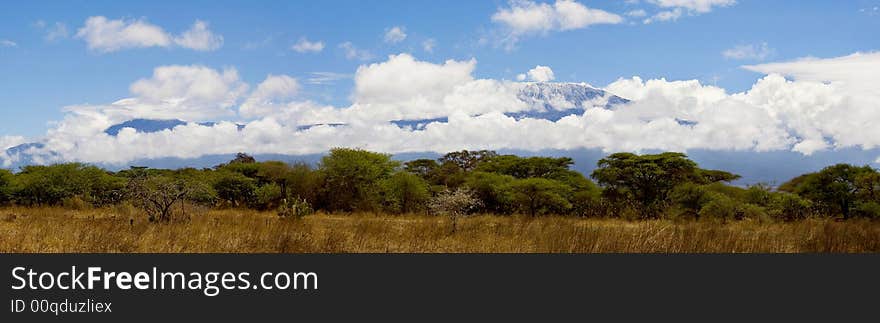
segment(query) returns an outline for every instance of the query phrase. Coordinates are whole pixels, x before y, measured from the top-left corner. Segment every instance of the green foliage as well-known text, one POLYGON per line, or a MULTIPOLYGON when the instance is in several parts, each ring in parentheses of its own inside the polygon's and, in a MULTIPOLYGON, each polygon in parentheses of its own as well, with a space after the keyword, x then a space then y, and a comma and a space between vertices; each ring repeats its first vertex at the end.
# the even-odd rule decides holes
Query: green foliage
POLYGON ((394 213, 406 213, 421 211, 430 196, 427 182, 417 175, 407 172, 397 172, 389 178, 384 181, 382 185, 385 204, 386 209, 394 213))
POLYGON ((880 203, 871 201, 869 202, 862 202, 856 205, 853 211, 854 216, 862 217, 870 219, 880 219, 880 203))
POLYGON ((877 171, 867 166, 859 167, 847 164, 839 164, 827 167, 816 173, 809 174, 795 179, 797 183, 787 183, 783 185, 790 190, 817 203, 822 212, 833 214, 841 214, 845 220, 852 215, 852 210, 855 205, 864 201, 870 201, 876 193, 875 187, 880 186, 880 176, 877 175, 877 171))
POLYGON ((437 161, 430 159, 418 159, 410 161, 404 163, 404 170, 411 173, 417 175, 426 180, 430 180, 434 177, 436 172, 440 166, 437 161))
POLYGON ((390 159, 390 155, 377 153, 358 149, 337 148, 331 150, 329 155, 322 158, 320 169, 323 175, 325 195, 327 193, 326 204, 328 209, 335 211, 376 210, 380 199, 379 193, 382 188, 378 185, 390 176, 399 163, 390 159))
POLYGON ((475 171, 468 176, 464 185, 470 189, 473 193, 481 202, 481 211, 486 213, 507 214, 513 211, 515 207, 513 199, 513 192, 510 185, 516 180, 512 176, 500 174, 475 171))
POLYGON ((236 172, 220 172, 216 181, 213 185, 219 199, 224 202, 233 207, 246 206, 254 201, 256 186, 256 181, 241 174, 236 172))
POLYGON ((739 205, 735 200, 720 194, 713 194, 710 200, 700 209, 699 214, 700 217, 725 221, 729 221, 741 217, 741 210, 739 209, 739 205))
POLYGON ((541 178, 527 178, 525 179, 518 179, 511 184, 511 188, 513 192, 514 202, 519 206, 520 210, 533 217, 540 214, 551 213, 563 214, 568 212, 572 206, 567 198, 572 192, 570 187, 557 181, 541 178))
POLYGON ((810 216, 812 204, 810 201, 804 199, 797 195, 783 192, 775 194, 773 196, 770 207, 770 214, 775 218, 785 221, 791 221, 804 219, 810 216))
POLYGON ((645 217, 655 217, 666 202, 669 192, 676 186, 692 178, 697 165, 680 153, 666 153, 654 155, 637 155, 629 153, 616 153, 602 159, 598 163, 598 168, 592 173, 592 177, 598 181, 612 197, 631 201, 637 205, 645 217))
POLYGON ((497 152, 486 150, 473 151, 463 150, 462 151, 452 152, 446 154, 440 158, 440 163, 443 164, 453 165, 462 171, 467 172, 475 170, 480 163, 493 158, 497 156, 497 152))
POLYGON ((285 196, 290 196, 299 197, 304 199, 311 204, 314 205, 318 202, 323 183, 322 173, 315 171, 308 165, 304 163, 297 163, 290 166, 286 176, 285 182, 287 186, 287 191, 285 196))
POLYGON ((9 171, 4 169, 0 169, 0 206, 9 204, 13 198, 13 187, 14 175, 9 171))
POLYGON ((712 200, 712 195, 704 186, 692 183, 684 183, 677 186, 671 193, 671 200, 682 209, 684 213, 695 217, 699 217, 700 213, 704 206, 712 200))
POLYGON ((525 158, 513 155, 501 155, 485 159, 477 165, 476 170, 486 172, 508 175, 521 179, 537 177, 546 178, 553 178, 561 173, 565 173, 569 172, 569 168, 573 163, 573 159, 566 157, 559 158, 545 157, 529 157, 525 158))
POLYGON ((25 205, 61 205, 64 199, 78 196, 87 203, 98 206, 120 202, 125 181, 97 167, 76 163, 67 163, 48 166, 25 166, 20 173, 15 176, 15 185, 13 189, 13 196, 17 203, 25 205))
POLYGON ((259 187, 254 191, 255 199, 253 206, 258 209, 263 210, 276 208, 280 205, 284 195, 280 186, 274 183, 270 183, 259 187))

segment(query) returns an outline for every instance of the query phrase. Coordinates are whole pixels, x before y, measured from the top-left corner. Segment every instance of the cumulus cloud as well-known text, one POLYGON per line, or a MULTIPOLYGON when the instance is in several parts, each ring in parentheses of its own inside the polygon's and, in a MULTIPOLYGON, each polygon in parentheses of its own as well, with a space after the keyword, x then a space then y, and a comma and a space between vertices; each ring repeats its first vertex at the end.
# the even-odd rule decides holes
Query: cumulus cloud
MULTIPOLYGON (((102 131, 112 124, 135 118, 162 119, 179 119, 195 121, 213 120, 234 115, 232 108, 247 91, 248 85, 240 81, 237 71, 231 68, 220 71, 198 65, 187 66, 173 65, 159 67, 154 70, 152 77, 138 80, 131 84, 129 90, 133 96, 105 105, 73 105, 65 108, 72 120, 87 119, 91 121, 82 123, 97 125, 102 131)), ((81 127, 81 124, 69 127, 81 127)))
POLYGON ((387 43, 398 43, 406 39, 407 35, 404 27, 398 26, 394 26, 394 27, 387 29, 384 35, 384 41, 387 43))
POLYGON ((323 42, 319 41, 315 41, 313 42, 308 40, 307 38, 303 37, 298 40, 291 48, 293 50, 299 53, 317 53, 322 51, 325 46, 323 42))
POLYGON ((502 42, 509 48, 515 45, 521 36, 532 34, 546 34, 553 31, 563 31, 586 28, 591 25, 602 24, 617 24, 623 21, 622 16, 602 10, 590 8, 573 0, 557 0, 553 5, 522 0, 523 1, 511 1, 508 8, 500 8, 492 15, 491 20, 503 27, 504 31, 502 42))
POLYGON ((530 70, 526 73, 517 75, 517 80, 522 81, 527 79, 536 82, 549 82, 555 79, 554 73, 550 67, 544 66, 539 65, 534 68, 530 70))
POLYGON ((245 102, 241 106, 239 110, 240 114, 245 117, 258 117, 270 115, 276 112, 275 105, 279 102, 288 100, 294 97, 300 89, 299 83, 295 78, 285 75, 269 75, 251 94, 245 102))
POLYGON ((723 51, 722 54, 725 58, 740 60, 764 60, 775 53, 775 50, 769 47, 767 43, 765 42, 760 44, 755 44, 739 45, 727 50, 723 51))
POLYGON ((180 66, 157 68, 153 76, 132 84, 133 97, 105 106, 68 107, 66 117, 48 132, 43 141, 55 159, 120 163, 141 158, 175 157, 186 158, 243 151, 254 153, 297 154, 318 153, 337 146, 355 147, 391 153, 423 151, 443 152, 461 149, 522 149, 526 150, 596 148, 609 152, 657 150, 687 151, 693 149, 767 151, 788 150, 809 154, 822 150, 855 147, 870 149, 880 146, 880 128, 873 125, 880 117, 880 94, 875 86, 880 66, 880 53, 865 53, 827 59, 814 58, 745 67, 766 74, 747 91, 735 93, 694 80, 622 78, 602 88, 633 101, 617 107, 590 106, 558 120, 509 117, 503 113, 537 108, 517 98, 526 83, 474 78, 475 60, 450 60, 440 63, 420 61, 408 54, 392 55, 382 62, 361 66, 354 75, 353 103, 347 107, 331 107, 297 98, 298 81, 291 76, 271 75, 248 93, 234 70, 217 71, 203 66, 180 66), (210 115, 219 118, 234 108, 241 97, 247 97, 237 111, 251 121, 226 121, 208 125, 191 123, 151 134, 124 129, 116 137, 105 134, 104 129, 127 118, 164 116, 182 118, 210 115), (427 121, 423 128, 398 127, 388 120, 446 118, 441 121, 427 121))
POLYGON ((102 16, 94 16, 88 18, 83 26, 77 32, 76 37, 85 40, 89 49, 104 53, 114 52, 122 49, 156 47, 168 47, 175 44, 181 47, 202 51, 214 50, 222 46, 223 40, 222 36, 215 34, 209 30, 206 22, 197 20, 190 29, 175 37, 167 32, 162 28, 148 22, 144 19, 132 20, 120 19, 112 20, 102 16))
POLYGON ((214 33, 208 29, 208 23, 200 20, 197 20, 190 28, 179 36, 174 38, 176 44, 182 47, 200 51, 208 51, 215 50, 221 47, 223 43, 223 37, 214 33))

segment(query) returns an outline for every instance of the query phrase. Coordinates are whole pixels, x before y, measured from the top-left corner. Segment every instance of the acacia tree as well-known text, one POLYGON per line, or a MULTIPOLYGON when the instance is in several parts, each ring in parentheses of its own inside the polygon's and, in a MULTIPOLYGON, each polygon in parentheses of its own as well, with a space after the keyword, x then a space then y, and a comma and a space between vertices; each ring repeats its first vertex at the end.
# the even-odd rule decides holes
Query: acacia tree
POLYGON ((149 222, 169 222, 172 220, 173 208, 175 205, 181 203, 191 196, 197 195, 204 189, 199 183, 165 175, 149 175, 145 172, 136 175, 130 179, 126 190, 133 204, 146 212, 149 222))
POLYGON ((379 201, 381 188, 379 184, 390 176, 399 163, 391 159, 390 155, 378 153, 358 149, 336 148, 331 150, 329 155, 322 158, 320 169, 324 183, 323 187, 327 200, 328 207, 332 210, 350 211, 357 210, 373 210, 379 201))
POLYGON ((601 186, 605 187, 603 194, 609 197, 621 198, 634 203, 636 208, 640 211, 643 217, 656 217, 669 200, 670 192, 678 185, 688 182, 707 183, 737 179, 737 175, 721 171, 699 169, 694 161, 689 160, 685 154, 672 152, 657 154, 638 155, 630 153, 616 153, 602 159, 598 163, 598 168, 592 173, 592 177, 598 181, 601 186))
POLYGON ((428 185, 423 179, 416 175, 408 172, 398 172, 383 182, 383 186, 384 200, 386 201, 387 207, 395 212, 404 213, 408 213, 422 209, 425 202, 429 197, 428 185))
POLYGON ((566 196, 571 194, 571 188, 566 185, 556 181, 542 178, 528 178, 515 181, 511 186, 514 193, 514 199, 523 211, 524 210, 532 217, 545 212, 556 212, 561 213, 566 211, 572 207, 571 203, 567 200, 566 196))
POLYGON ((846 219, 850 218, 853 209, 858 203, 872 202, 870 196, 875 194, 874 190, 879 186, 875 181, 877 177, 877 171, 868 166, 859 167, 847 164, 838 164, 827 167, 816 173, 805 175, 796 179, 797 183, 785 185, 789 189, 793 189, 795 193, 818 203, 826 212, 839 213, 846 219))

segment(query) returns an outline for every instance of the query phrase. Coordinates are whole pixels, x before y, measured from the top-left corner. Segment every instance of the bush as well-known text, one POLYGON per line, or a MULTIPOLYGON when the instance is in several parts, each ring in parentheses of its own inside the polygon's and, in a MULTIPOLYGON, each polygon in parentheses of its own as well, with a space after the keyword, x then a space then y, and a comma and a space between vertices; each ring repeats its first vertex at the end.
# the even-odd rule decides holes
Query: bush
POLYGON ((775 218, 785 221, 793 221, 807 218, 811 214, 812 203, 808 200, 806 200, 797 195, 789 193, 778 193, 774 195, 771 205, 771 215, 775 218))
POLYGON ((270 184, 264 185, 256 189, 255 194, 255 199, 254 206, 259 209, 264 210, 271 209, 276 207, 280 205, 280 203, 283 198, 281 188, 278 184, 271 183, 270 184))
POLYGON ((67 198, 62 200, 62 207, 72 210, 84 210, 90 207, 89 203, 88 203, 79 196, 75 196, 67 198))
POLYGON ((762 184, 758 184, 749 187, 745 193, 745 202, 759 206, 765 207, 769 206, 772 202, 772 197, 773 193, 770 191, 770 187, 762 184))
POLYGON ((698 217, 701 210, 707 203, 711 201, 711 194, 703 186, 691 183, 686 183, 678 186, 672 191, 671 196, 672 201, 684 210, 684 213, 698 217))
POLYGON ((741 211, 738 207, 738 203, 734 200, 724 195, 718 194, 714 194, 711 198, 711 200, 702 207, 699 212, 700 217, 725 221, 741 218, 741 211))
POLYGON ((314 213, 314 211, 309 203, 304 199, 297 197, 287 198, 282 200, 277 212, 278 216, 284 218, 300 218, 314 213))
POLYGON ((858 217, 862 217, 872 219, 880 219, 880 203, 874 202, 864 202, 856 205, 853 211, 853 215, 858 217))

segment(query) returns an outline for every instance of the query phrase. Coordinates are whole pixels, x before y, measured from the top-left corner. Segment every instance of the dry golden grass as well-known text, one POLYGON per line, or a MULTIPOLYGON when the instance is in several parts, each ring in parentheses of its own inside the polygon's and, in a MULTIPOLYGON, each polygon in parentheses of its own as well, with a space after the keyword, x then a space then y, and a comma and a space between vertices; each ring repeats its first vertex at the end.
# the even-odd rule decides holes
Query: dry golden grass
POLYGON ((190 221, 166 224, 150 224, 140 215, 116 209, 82 210, 78 211, 52 208, 0 208, 0 252, 38 253, 79 252, 238 253, 378 253, 393 252, 416 253, 461 252, 589 253, 598 252, 648 253, 835 252, 880 252, 880 223, 865 221, 836 222, 828 220, 808 220, 792 223, 735 222, 726 224, 704 221, 629 221, 614 219, 585 219, 562 217, 543 217, 532 219, 520 216, 508 217, 487 215, 465 218, 459 221, 457 233, 450 233, 451 223, 447 218, 418 215, 397 216, 368 214, 338 215, 317 214, 296 220, 278 218, 274 213, 243 210, 196 210, 190 221))

